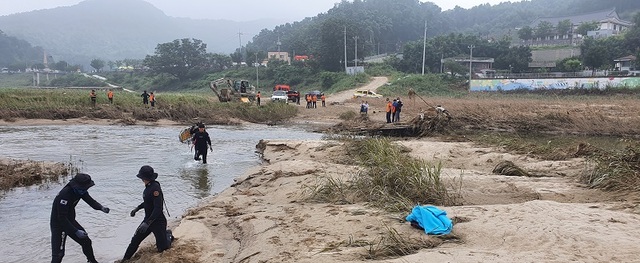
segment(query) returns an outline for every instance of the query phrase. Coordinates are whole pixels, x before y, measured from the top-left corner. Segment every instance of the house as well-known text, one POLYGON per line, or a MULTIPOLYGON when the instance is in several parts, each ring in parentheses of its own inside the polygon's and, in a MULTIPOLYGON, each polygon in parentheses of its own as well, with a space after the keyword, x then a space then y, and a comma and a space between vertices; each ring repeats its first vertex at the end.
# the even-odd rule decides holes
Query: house
POLYGON ((444 63, 448 61, 453 61, 458 63, 468 68, 471 61, 473 72, 483 72, 492 69, 493 63, 495 62, 494 58, 478 57, 473 57, 470 61, 470 57, 453 57, 441 59, 441 63, 444 63))
POLYGON ((278 60, 288 62, 286 63, 291 64, 291 59, 288 52, 284 52, 276 51, 274 52, 268 52, 267 56, 267 60, 278 60))
POLYGON ((586 35, 596 37, 605 37, 619 34, 633 25, 633 23, 628 21, 621 20, 615 8, 611 9, 603 10, 595 12, 570 16, 548 17, 538 18, 531 23, 530 27, 536 29, 540 23, 544 21, 548 22, 555 27, 562 21, 569 20, 572 26, 570 35, 558 35, 557 32, 554 36, 550 36, 544 39, 537 39, 540 40, 549 40, 568 39, 579 26, 584 23, 595 22, 599 22, 599 29, 597 30, 588 32, 586 35))
POLYGON ((623 57, 614 60, 616 69, 620 70, 621 71, 635 71, 636 69, 636 56, 631 55, 623 57))

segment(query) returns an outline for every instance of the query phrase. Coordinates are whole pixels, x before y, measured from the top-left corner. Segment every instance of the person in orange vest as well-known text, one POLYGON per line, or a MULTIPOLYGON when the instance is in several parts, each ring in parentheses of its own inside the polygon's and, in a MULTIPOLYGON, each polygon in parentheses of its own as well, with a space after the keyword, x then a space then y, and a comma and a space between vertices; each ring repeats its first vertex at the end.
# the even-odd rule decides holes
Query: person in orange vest
POLYGON ((322 103, 322 107, 326 107, 325 101, 326 99, 326 97, 324 93, 322 93, 321 99, 322 103))
POLYGON ((90 93, 90 97, 92 106, 95 107, 96 105, 97 96, 95 90, 92 89, 90 93))
POLYGON ((311 108, 312 104, 311 103, 311 96, 310 94, 306 94, 305 97, 307 104, 306 108, 311 108))
POLYGON ((257 106, 260 106, 261 104, 261 93, 259 90, 256 95, 256 98, 257 106))
POLYGON ((312 104, 312 108, 317 108, 317 99, 318 99, 316 94, 312 94, 311 96, 312 104))
POLYGON ((386 119, 387 123, 391 123, 391 119, 392 107, 393 107, 392 102, 388 99, 390 98, 386 98, 386 119))
POLYGON ((113 104, 113 98, 114 94, 112 90, 110 88, 107 93, 108 101, 109 99, 110 104, 113 104))
POLYGON ((149 100, 151 107, 154 107, 155 105, 155 96, 153 92, 150 92, 149 96, 149 100))

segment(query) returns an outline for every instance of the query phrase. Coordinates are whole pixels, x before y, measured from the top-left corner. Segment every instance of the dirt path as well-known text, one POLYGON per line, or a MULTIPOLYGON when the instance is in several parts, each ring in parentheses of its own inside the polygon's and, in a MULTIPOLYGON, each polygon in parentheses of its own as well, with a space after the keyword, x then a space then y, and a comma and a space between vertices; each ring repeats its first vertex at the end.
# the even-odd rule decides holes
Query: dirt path
POLYGON ((386 77, 373 77, 373 80, 365 86, 339 92, 335 94, 331 94, 331 97, 332 101, 339 102, 346 102, 352 99, 353 98, 353 94, 356 89, 366 89, 375 91, 386 83, 388 82, 388 78, 386 77))

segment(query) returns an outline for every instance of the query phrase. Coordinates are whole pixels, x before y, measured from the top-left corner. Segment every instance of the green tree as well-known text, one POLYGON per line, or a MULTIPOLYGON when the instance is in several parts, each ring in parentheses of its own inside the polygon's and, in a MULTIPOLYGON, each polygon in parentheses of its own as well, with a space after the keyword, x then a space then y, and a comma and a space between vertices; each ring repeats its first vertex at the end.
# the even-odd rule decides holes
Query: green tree
MULTIPOLYGON (((627 49, 631 51, 632 54, 636 54, 640 52, 640 12, 638 12, 634 17, 633 21, 634 25, 630 28, 629 28, 625 34, 625 42, 627 49)), ((640 62, 640 58, 640 57, 635 61, 640 62)))
POLYGON ((160 73, 166 73, 172 75, 182 81, 184 81, 188 79, 191 73, 197 72, 203 69, 207 63, 207 58, 206 45, 201 40, 184 38, 185 39, 177 39, 171 42, 160 44, 157 45, 154 55, 147 55, 144 61, 144 65, 150 68, 153 72, 160 73))
POLYGON ((69 71, 69 63, 65 61, 62 60, 57 62, 53 65, 53 69, 61 71, 69 71))
POLYGON ((94 68, 97 72, 101 72, 99 71, 105 66, 105 62, 103 60, 99 59, 93 59, 90 64, 90 66, 94 68))
POLYGON ((463 76, 468 73, 469 68, 464 66, 457 62, 452 60, 446 60, 444 63, 445 72, 449 72, 454 76, 463 76))
POLYGON ((522 27, 518 32, 518 37, 523 40, 526 41, 533 39, 534 34, 533 29, 529 26, 524 26, 526 27, 522 27))
POLYGON ((548 37, 553 35, 553 24, 547 21, 541 21, 536 28, 535 35, 536 37, 544 39, 548 37))
POLYGON ((345 25, 344 21, 336 19, 329 19, 321 25, 320 33, 319 54, 321 54, 318 60, 322 69, 335 72, 342 70, 343 68, 342 64, 344 59, 343 29, 345 25))
POLYGON ((581 70, 582 65, 579 59, 570 59, 566 61, 565 61, 563 65, 563 66, 567 71, 574 72, 581 70))
POLYGON ((569 34, 573 26, 571 21, 569 19, 565 19, 567 20, 559 21, 556 27, 556 32, 557 30, 558 35, 562 36, 567 35, 569 34))
POLYGON ((590 21, 592 22, 585 22, 579 25, 576 30, 576 33, 581 35, 586 36, 588 31, 593 31, 599 29, 600 25, 599 22, 595 21, 590 21))

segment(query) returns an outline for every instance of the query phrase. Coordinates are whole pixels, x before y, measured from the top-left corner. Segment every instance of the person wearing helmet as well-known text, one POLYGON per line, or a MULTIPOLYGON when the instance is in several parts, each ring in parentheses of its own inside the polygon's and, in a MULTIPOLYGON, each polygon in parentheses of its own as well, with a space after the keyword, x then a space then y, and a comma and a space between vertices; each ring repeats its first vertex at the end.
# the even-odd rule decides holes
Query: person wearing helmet
POLYGON ((89 262, 93 263, 97 262, 95 258, 92 246, 92 242, 86 231, 75 219, 76 215, 75 208, 80 199, 84 200, 88 204, 94 209, 103 211, 105 213, 109 213, 110 209, 102 205, 91 197, 88 192, 89 188, 95 185, 90 175, 83 173, 77 173, 63 188, 54 199, 50 219, 52 254, 52 263, 61 263, 65 253, 66 236, 68 236, 80 245, 84 254, 89 262))
POLYGON ((169 249, 173 240, 173 237, 170 230, 167 230, 167 220, 163 212, 163 205, 164 201, 163 194, 160 183, 156 181, 158 175, 151 166, 143 165, 136 176, 141 179, 145 186, 143 193, 143 202, 130 212, 130 216, 134 217, 137 211, 144 209, 145 213, 145 217, 137 229, 128 246, 122 261, 124 262, 132 257, 143 240, 153 232, 156 240, 156 246, 159 252, 169 249))
POLYGON ((193 144, 195 147, 195 155, 194 160, 200 160, 200 156, 202 156, 203 165, 207 163, 207 152, 208 148, 212 150, 211 142, 209 134, 205 130, 204 124, 200 123, 198 126, 198 130, 193 136, 193 144))

